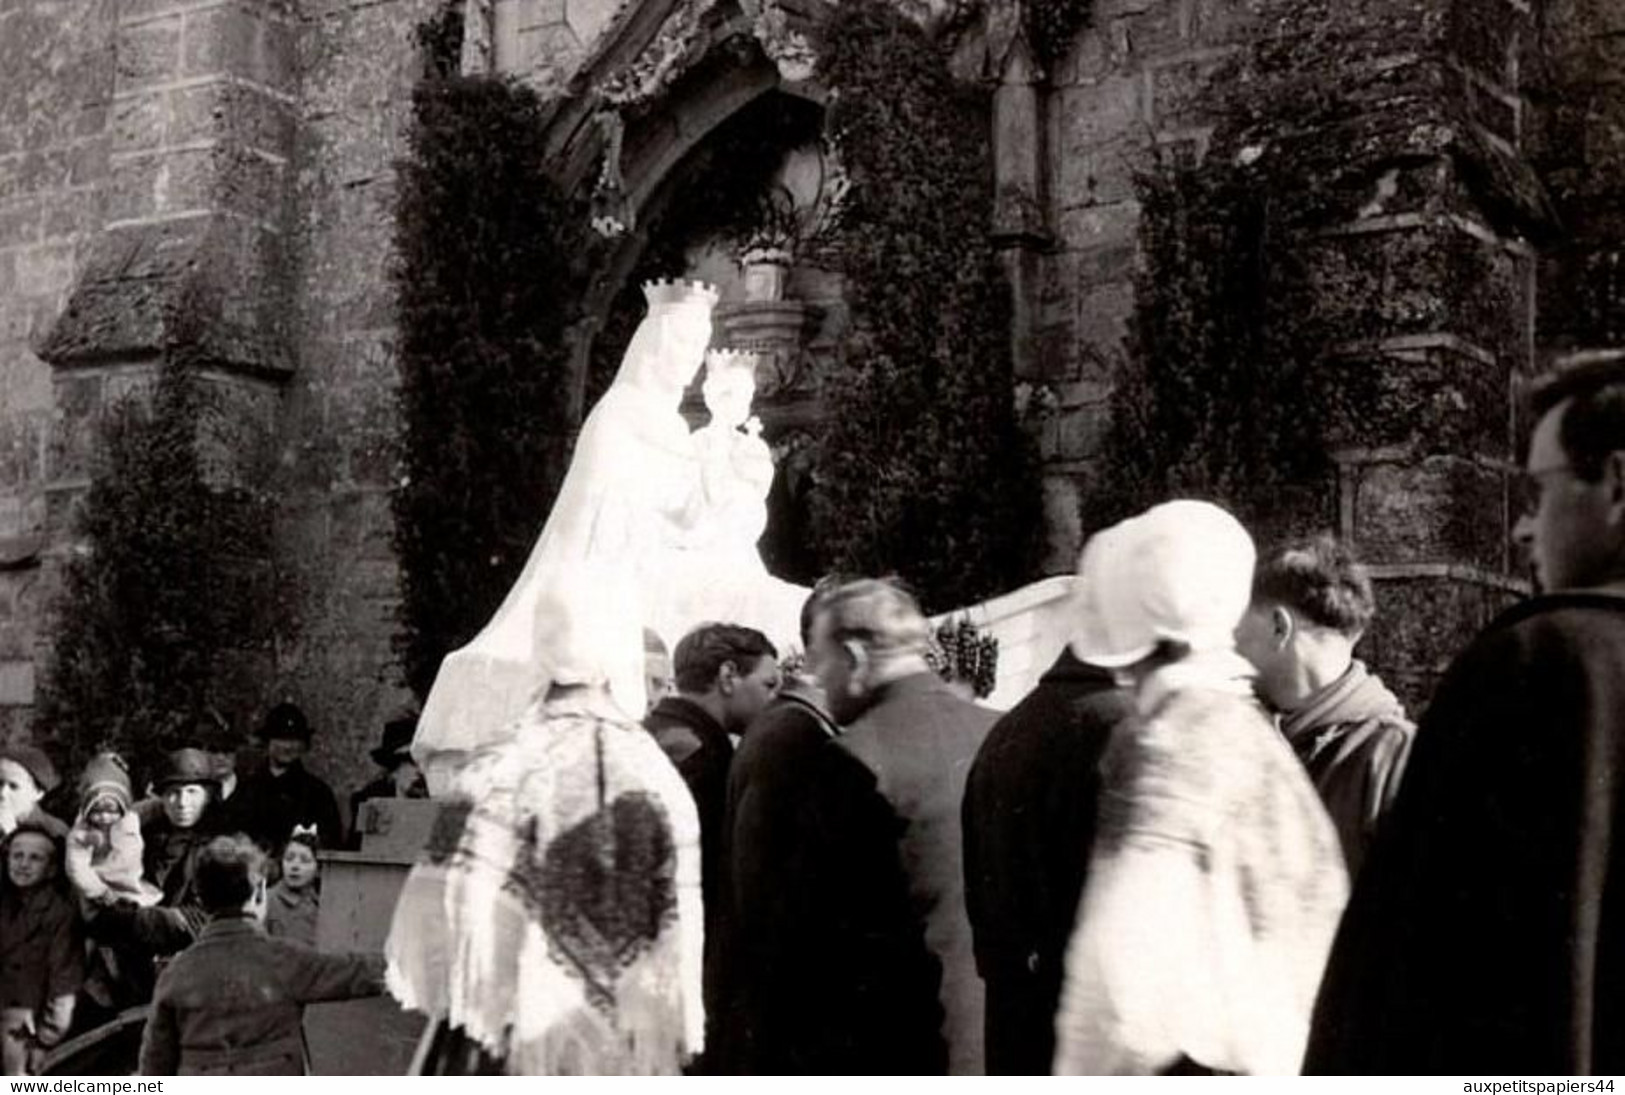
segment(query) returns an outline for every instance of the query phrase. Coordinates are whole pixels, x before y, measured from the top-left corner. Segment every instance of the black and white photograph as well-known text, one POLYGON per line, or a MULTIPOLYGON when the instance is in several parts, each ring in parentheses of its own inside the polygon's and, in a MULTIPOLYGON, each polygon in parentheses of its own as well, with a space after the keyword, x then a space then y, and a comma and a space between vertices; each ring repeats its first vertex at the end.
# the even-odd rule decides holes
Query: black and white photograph
POLYGON ((0 0, 0 1075, 11 1077, 377 1076, 984 1077, 1388 1076, 1434 1090, 1611 1094, 1625 1046, 1625 0, 0 0))

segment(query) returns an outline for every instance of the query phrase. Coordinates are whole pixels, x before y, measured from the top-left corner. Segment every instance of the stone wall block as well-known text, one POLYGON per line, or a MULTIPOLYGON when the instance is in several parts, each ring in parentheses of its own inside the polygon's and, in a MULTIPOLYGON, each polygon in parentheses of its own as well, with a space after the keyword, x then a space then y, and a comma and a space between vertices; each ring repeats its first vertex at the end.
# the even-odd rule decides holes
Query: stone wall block
POLYGON ((1064 246, 1081 250, 1122 246, 1136 240, 1139 215, 1138 202, 1122 202, 1108 205, 1063 208, 1057 220, 1057 233, 1064 246))
POLYGON ((1077 379, 1081 371, 1076 330, 1070 321, 1043 325, 1037 328, 1034 335, 1034 351, 1032 355, 1034 375, 1018 377, 1024 380, 1063 382, 1077 379))
POLYGON ((284 185, 286 166, 268 159, 240 146, 226 145, 215 149, 212 158, 216 174, 212 193, 217 208, 239 214, 273 226, 279 222, 287 197, 284 185))
POLYGON ((114 163, 106 197, 105 213, 109 222, 116 222, 151 217, 158 213, 160 198, 160 176, 167 183, 167 166, 163 158, 156 155, 114 163))
POLYGON ((1074 477, 1061 474, 1049 474, 1043 478, 1043 493, 1044 525, 1048 533, 1043 568, 1046 573, 1066 573, 1074 568, 1084 540, 1079 484, 1074 477))
POLYGON ((1380 332, 1386 335, 1429 333, 1450 329, 1453 319, 1448 308, 1447 268, 1439 253, 1439 245, 1446 232, 1442 229, 1369 232, 1324 240, 1313 250, 1309 276, 1314 297, 1323 304, 1327 328, 1338 333, 1380 332))
POLYGON ((1067 204, 1080 205, 1113 204, 1133 200, 1135 168, 1144 160, 1143 139, 1121 137, 1098 144, 1077 147, 1058 159, 1053 170, 1055 191, 1065 196, 1067 204))
POLYGON ((1419 578, 1379 578, 1375 585, 1377 614, 1357 653, 1368 662, 1384 665, 1385 680, 1393 687, 1395 676, 1403 674, 1426 690, 1460 651, 1466 638, 1474 635, 1517 598, 1514 592, 1459 579, 1423 577, 1419 578))
POLYGON ((182 72, 181 19, 177 17, 125 28, 120 32, 118 48, 116 52, 116 78, 120 91, 133 91, 142 87, 171 82, 182 72))
POLYGON ((1155 0, 1144 5, 1143 10, 1128 12, 1112 21, 1110 25, 1113 37, 1135 59, 1166 56, 1188 45, 1192 28, 1191 8, 1187 0, 1155 0))
POLYGON ((1377 346, 1335 354, 1322 364, 1318 382, 1322 406, 1327 408, 1323 426, 1333 448, 1386 448, 1412 446, 1418 452, 1510 459, 1507 413, 1511 400, 1511 371, 1498 361, 1487 361, 1462 348, 1445 345, 1419 348, 1384 348, 1377 346))
POLYGON ((1356 542, 1369 560, 1400 563, 1466 563, 1501 573, 1508 555, 1506 473, 1452 457, 1434 457, 1411 464, 1386 463, 1363 466, 1356 471, 1354 529, 1356 542))
POLYGON ((25 292, 34 295, 55 295, 64 291, 71 285, 75 269, 75 247, 71 241, 33 247, 18 252, 15 261, 18 282, 25 292))
POLYGON ((166 141, 167 105, 164 93, 156 92, 151 94, 119 100, 113 107, 111 137, 114 149, 119 152, 144 151, 160 148, 166 141))
POLYGON ((46 475, 49 480, 85 480, 92 474, 99 445, 102 416, 102 378, 95 374, 60 377, 57 384, 58 403, 48 438, 46 475))
MULTIPOLYGON (((38 415, 19 416, 0 421, 0 491, 17 491, 39 480, 43 472, 41 438, 43 427, 38 415)), ((18 514, 21 515, 21 502, 18 496, 18 514)))
POLYGON ((66 545, 77 541, 83 527, 86 491, 78 486, 71 489, 49 489, 46 493, 46 516, 44 532, 48 542, 54 545, 66 545))
POLYGON ((1197 53, 1176 57, 1165 63, 1158 63, 1147 68, 1147 116, 1153 126, 1158 129, 1187 128, 1212 124, 1214 100, 1210 87, 1215 76, 1234 64, 1230 51, 1209 49, 1197 53))
POLYGON ((1061 138, 1061 156, 1069 156, 1081 150, 1098 147, 1118 140, 1144 137, 1143 80, 1137 75, 1119 75, 1113 74, 1084 87, 1066 89, 1060 94, 1061 138))
POLYGON ((11 707, 22 707, 31 705, 34 701, 35 691, 35 670, 32 661, 19 660, 15 661, 0 661, 0 706, 11 707))
POLYGON ((1132 282, 1125 280, 1081 287, 1078 298, 1079 304, 1076 326, 1083 361, 1109 361, 1120 357, 1134 309, 1134 288, 1132 282))
POLYGON ((258 77, 255 68, 256 42, 260 34, 261 20, 244 7, 232 3, 221 7, 194 11, 185 16, 184 45, 181 72, 187 78, 226 74, 253 79, 258 77))
POLYGON ((1196 44, 1204 46, 1223 46, 1243 43, 1247 40, 1259 8, 1265 6, 1258 0, 1191 0, 1190 37, 1196 44))

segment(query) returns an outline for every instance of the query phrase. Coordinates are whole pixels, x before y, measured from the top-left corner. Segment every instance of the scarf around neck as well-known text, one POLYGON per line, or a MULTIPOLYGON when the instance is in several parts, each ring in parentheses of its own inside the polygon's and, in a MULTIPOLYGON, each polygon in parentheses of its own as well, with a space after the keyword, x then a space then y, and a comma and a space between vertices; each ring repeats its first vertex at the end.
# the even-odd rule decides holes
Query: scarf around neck
POLYGON ((703 938, 698 817, 691 794, 654 739, 595 691, 555 693, 526 711, 503 744, 483 750, 463 769, 442 805, 425 851, 403 887, 386 947, 389 989, 403 1005, 446 1020, 501 1059, 510 1075, 672 1074, 704 1044, 701 969, 703 938))

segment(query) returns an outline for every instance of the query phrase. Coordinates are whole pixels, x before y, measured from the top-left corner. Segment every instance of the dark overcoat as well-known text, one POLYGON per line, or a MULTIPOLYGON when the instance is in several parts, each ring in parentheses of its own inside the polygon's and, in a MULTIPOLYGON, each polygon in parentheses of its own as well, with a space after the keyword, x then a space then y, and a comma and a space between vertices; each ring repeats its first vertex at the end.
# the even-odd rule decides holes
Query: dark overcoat
POLYGON ((1453 663, 1419 727, 1409 767, 1386 823, 1378 832, 1344 918, 1316 1008, 1306 1071, 1322 1074, 1581 1075, 1625 1072, 1625 862, 1625 600, 1625 595, 1566 593, 1534 598, 1497 618, 1453 663))
POLYGON ((730 947, 724 954, 724 1022, 719 1024, 718 1069, 730 1073, 777 1075, 813 1071, 816 1066, 802 1053, 807 1032, 818 1023, 821 1011, 808 988, 818 973, 815 943, 822 931, 805 896, 810 848, 799 837, 812 775, 824 747, 838 731, 812 695, 791 682, 749 727, 729 769, 724 827, 728 846, 730 947))
POLYGON ((963 810, 966 897, 978 968, 986 986, 987 1071, 991 1075, 1049 1075, 1054 1055, 1054 1019, 1060 996, 1065 951, 1076 917, 1094 837, 1100 785, 1099 763, 1117 723, 1133 712, 1132 700, 1107 671, 1088 666, 1065 651, 1030 694, 995 724, 978 754, 968 780, 963 810))

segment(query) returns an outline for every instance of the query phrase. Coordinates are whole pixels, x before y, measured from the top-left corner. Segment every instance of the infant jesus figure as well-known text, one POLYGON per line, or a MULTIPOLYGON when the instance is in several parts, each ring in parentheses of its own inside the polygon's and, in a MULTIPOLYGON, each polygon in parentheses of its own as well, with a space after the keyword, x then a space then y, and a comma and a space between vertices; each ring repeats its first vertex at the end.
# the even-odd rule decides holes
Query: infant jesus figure
POLYGON ((775 473, 772 453, 761 436, 762 424, 750 411, 756 393, 755 354, 725 350, 708 352, 702 392, 711 421, 692 435, 711 516, 707 522, 711 548, 746 549, 760 568, 756 545, 767 525, 767 496, 775 473))
POLYGON ((711 421, 690 436, 705 501, 705 515, 695 530, 695 535, 669 558, 664 581, 676 615, 667 629, 672 644, 691 628, 704 620, 728 620, 788 642, 797 632, 800 608, 809 591, 772 576, 764 565, 757 546, 768 522, 767 500, 775 472, 773 455, 751 410, 756 391, 755 354, 723 350, 708 352, 702 392, 711 421))

